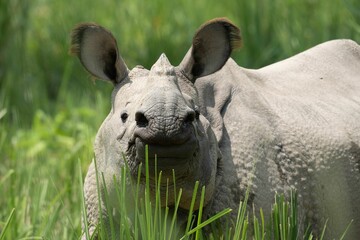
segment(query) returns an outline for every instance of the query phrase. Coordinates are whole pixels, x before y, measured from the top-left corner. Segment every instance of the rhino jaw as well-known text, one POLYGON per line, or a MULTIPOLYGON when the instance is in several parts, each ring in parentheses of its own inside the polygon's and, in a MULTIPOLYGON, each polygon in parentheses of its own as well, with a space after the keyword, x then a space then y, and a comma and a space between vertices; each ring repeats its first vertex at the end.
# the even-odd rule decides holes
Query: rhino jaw
MULTIPOLYGON (((156 169, 159 173, 161 171, 165 181, 167 178, 172 179, 172 172, 174 169, 176 177, 183 177, 189 173, 189 168, 193 163, 196 159, 197 154, 198 150, 197 144, 195 138, 191 138, 187 141, 179 145, 170 145, 148 144, 139 138, 135 139, 135 144, 136 152, 135 161, 144 165, 146 156, 145 150, 145 146, 148 145, 148 155, 147 153, 150 173, 148 174, 153 175, 156 169)), ((142 170, 144 174, 145 173, 143 168, 142 170)))

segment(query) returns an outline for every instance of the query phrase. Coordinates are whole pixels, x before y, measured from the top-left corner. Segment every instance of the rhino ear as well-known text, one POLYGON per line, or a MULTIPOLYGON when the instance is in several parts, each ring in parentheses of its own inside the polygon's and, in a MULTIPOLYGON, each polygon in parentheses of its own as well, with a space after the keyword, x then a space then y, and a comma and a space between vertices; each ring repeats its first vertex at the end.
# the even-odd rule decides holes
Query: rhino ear
POLYGON ((190 80, 195 81, 197 78, 211 74, 221 69, 228 59, 232 51, 233 50, 241 46, 241 41, 240 30, 226 18, 217 18, 207 22, 200 27, 193 38, 192 46, 182 61, 179 66, 181 70, 190 80))
POLYGON ((115 84, 118 83, 126 77, 128 73, 127 67, 120 55, 118 50, 116 41, 111 32, 100 26, 92 23, 85 23, 77 25, 72 31, 71 36, 71 47, 70 52, 75 55, 77 55, 86 70, 96 77, 101 79, 110 81, 115 84))

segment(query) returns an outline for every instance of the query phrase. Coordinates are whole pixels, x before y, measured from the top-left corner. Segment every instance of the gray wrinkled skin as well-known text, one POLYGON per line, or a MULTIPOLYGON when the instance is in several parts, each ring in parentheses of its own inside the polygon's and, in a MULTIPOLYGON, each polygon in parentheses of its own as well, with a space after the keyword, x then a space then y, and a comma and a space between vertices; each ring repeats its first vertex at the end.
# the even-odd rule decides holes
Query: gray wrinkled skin
POLYGON ((297 189, 299 196, 299 210, 302 219, 309 219, 316 230, 321 230, 328 218, 326 239, 340 238, 350 221, 354 220, 345 239, 359 239, 360 233, 360 48, 357 43, 347 40, 337 40, 324 43, 284 61, 256 70, 240 68, 231 58, 221 71, 196 81, 202 111, 211 124, 219 143, 224 163, 224 172, 229 172, 226 185, 243 190, 251 184, 251 194, 256 209, 262 208, 267 211, 273 201, 274 192, 287 192, 292 188, 297 189), (255 165, 255 171, 252 175, 252 170, 255 165))
MULTIPOLYGON (((195 35, 192 47, 180 65, 172 67, 165 55, 161 55, 150 71, 138 66, 129 71, 117 51, 116 42, 110 33, 96 25, 80 25, 74 30, 72 51, 77 54, 85 67, 91 74, 114 83, 112 99, 112 109, 100 128, 96 138, 94 148, 98 171, 104 174, 107 189, 114 202, 116 193, 113 184, 113 177, 120 178, 120 168, 125 164, 121 153, 125 153, 131 173, 136 177, 139 163, 144 159, 144 145, 149 143, 150 157, 157 153, 159 168, 163 173, 164 179, 171 176, 171 168, 176 172, 176 185, 184 191, 179 207, 185 210, 189 208, 194 184, 199 179, 201 186, 206 186, 205 209, 205 218, 227 207, 233 208, 235 215, 239 201, 243 199, 246 188, 250 185, 250 206, 254 205, 256 209, 262 208, 267 216, 275 193, 289 193, 290 189, 297 189, 299 196, 299 210, 301 221, 308 219, 316 231, 320 230, 328 218, 326 239, 339 238, 351 219, 353 223, 345 239, 357 239, 360 233, 360 46, 351 40, 337 40, 324 43, 286 60, 257 70, 241 68, 228 57, 240 38, 233 40, 234 36, 239 34, 231 24, 223 19, 216 19, 203 26, 195 35), (108 49, 118 54, 116 58, 107 58, 108 49), (108 67, 109 62, 115 64, 115 68, 108 67), (106 41, 100 48, 97 43, 106 41)), ((99 218, 94 164, 91 164, 85 180, 85 194, 89 223, 93 232, 99 218)), ((149 170, 155 170, 152 163, 149 170)), ((169 199, 170 206, 175 199, 169 199)))

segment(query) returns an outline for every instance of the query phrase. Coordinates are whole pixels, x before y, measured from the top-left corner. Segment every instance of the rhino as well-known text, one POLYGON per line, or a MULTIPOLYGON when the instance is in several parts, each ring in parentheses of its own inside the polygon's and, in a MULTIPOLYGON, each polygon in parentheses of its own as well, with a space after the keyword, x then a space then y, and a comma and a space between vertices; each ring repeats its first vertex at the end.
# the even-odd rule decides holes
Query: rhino
MULTIPOLYGON (((191 47, 179 65, 173 67, 164 53, 149 70, 137 65, 130 71, 120 55, 115 38, 110 31, 94 23, 79 24, 73 29, 71 37, 71 52, 77 56, 86 70, 95 77, 112 83, 114 87, 111 98, 112 108, 97 133, 94 145, 94 153, 97 169, 92 161, 85 179, 84 192, 90 233, 94 232, 99 220, 99 202, 103 205, 103 199, 97 197, 96 170, 104 176, 104 181, 100 186, 100 190, 106 188, 111 200, 116 195, 113 178, 120 178, 120 168, 127 164, 132 175, 137 176, 140 164, 145 162, 145 145, 149 146, 149 171, 155 170, 154 154, 157 156, 157 170, 163 172, 163 178, 172 179, 172 169, 176 175, 176 185, 184 191, 179 206, 184 212, 189 209, 195 181, 206 187, 203 218, 207 218, 227 207, 236 210, 247 189, 251 192, 248 204, 264 210, 265 215, 269 215, 270 207, 275 193, 286 193, 295 188, 298 194, 300 216, 310 220, 314 228, 321 229, 327 219, 327 239, 340 237, 349 223, 353 221, 346 235, 348 239, 359 239, 360 230, 360 46, 352 40, 334 40, 323 43, 287 59, 256 70, 240 67, 230 56, 232 51, 241 45, 240 30, 227 18, 217 18, 204 23, 194 35, 191 47)), ((175 200, 169 193, 168 205, 173 205, 175 200)))

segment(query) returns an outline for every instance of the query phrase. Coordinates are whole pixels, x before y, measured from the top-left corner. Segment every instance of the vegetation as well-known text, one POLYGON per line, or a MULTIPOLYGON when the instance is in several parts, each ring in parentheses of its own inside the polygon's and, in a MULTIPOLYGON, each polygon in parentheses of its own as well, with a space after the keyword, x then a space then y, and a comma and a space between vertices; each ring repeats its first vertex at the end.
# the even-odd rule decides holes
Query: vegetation
POLYGON ((77 60, 68 55, 70 29, 79 22, 88 21, 97 22, 111 30, 117 38, 120 50, 129 67, 141 64, 148 68, 154 63, 161 53, 165 52, 173 65, 178 64, 190 46, 191 39, 197 27, 207 20, 216 17, 225 16, 241 27, 244 47, 233 55, 240 66, 257 68, 288 57, 321 42, 336 38, 350 38, 360 43, 360 3, 356 0, 306 0, 302 1, 288 0, 221 1, 209 0, 183 0, 178 2, 158 0, 149 1, 139 0, 89 0, 67 1, 34 0, 30 1, 16 0, 0 0, 0 209, 0 239, 79 239, 81 232, 81 184, 79 184, 93 156, 92 145, 96 131, 109 110, 111 85, 101 81, 91 82, 77 60))
MULTIPOLYGON (((149 172, 148 164, 147 149, 146 151, 145 166, 139 166, 139 169, 145 167, 146 178, 145 183, 145 189, 140 190, 140 185, 141 171, 139 171, 137 179, 129 184, 126 179, 131 179, 126 167, 121 169, 121 179, 114 179, 114 183, 117 194, 116 199, 117 212, 110 216, 107 225, 101 220, 95 233, 89 233, 89 226, 86 220, 83 234, 88 239, 98 236, 102 239, 146 239, 151 240, 166 239, 175 239, 186 240, 193 239, 197 240, 202 239, 245 240, 250 238, 256 240, 272 239, 281 240, 289 239, 293 240, 297 239, 312 240, 314 237, 309 227, 303 235, 299 225, 303 224, 298 222, 297 197, 296 191, 291 191, 289 201, 285 201, 285 196, 276 194, 274 203, 272 206, 271 217, 265 221, 264 215, 261 208, 258 214, 253 207, 252 216, 248 212, 248 205, 249 191, 247 191, 244 199, 240 202, 235 225, 226 224, 227 227, 217 225, 216 220, 230 213, 232 209, 226 208, 203 222, 201 218, 203 210, 203 205, 205 193, 205 187, 199 188, 199 182, 195 183, 193 195, 186 222, 182 226, 177 220, 179 202, 182 195, 181 188, 175 195, 176 202, 175 206, 168 206, 167 203, 170 189, 166 189, 166 195, 165 204, 161 200, 161 189, 160 184, 162 177, 162 173, 155 172, 156 188, 154 196, 150 193, 149 176, 153 173, 149 172), (199 210, 194 210, 194 205, 198 191, 201 191, 199 210), (251 221, 253 227, 248 227, 251 221), (206 231, 201 231, 206 227, 206 231)), ((104 202, 105 208, 107 213, 114 212, 109 202, 106 189, 105 187, 104 202)), ((104 177, 97 174, 97 181, 98 185, 104 182, 104 177)), ((326 224, 321 234, 318 239, 322 240, 326 229, 326 224)), ((83 218, 86 219, 86 211, 83 207, 83 218)), ((82 178, 80 178, 80 186, 82 182, 82 178)), ((343 235, 346 236, 346 229, 343 235)))

